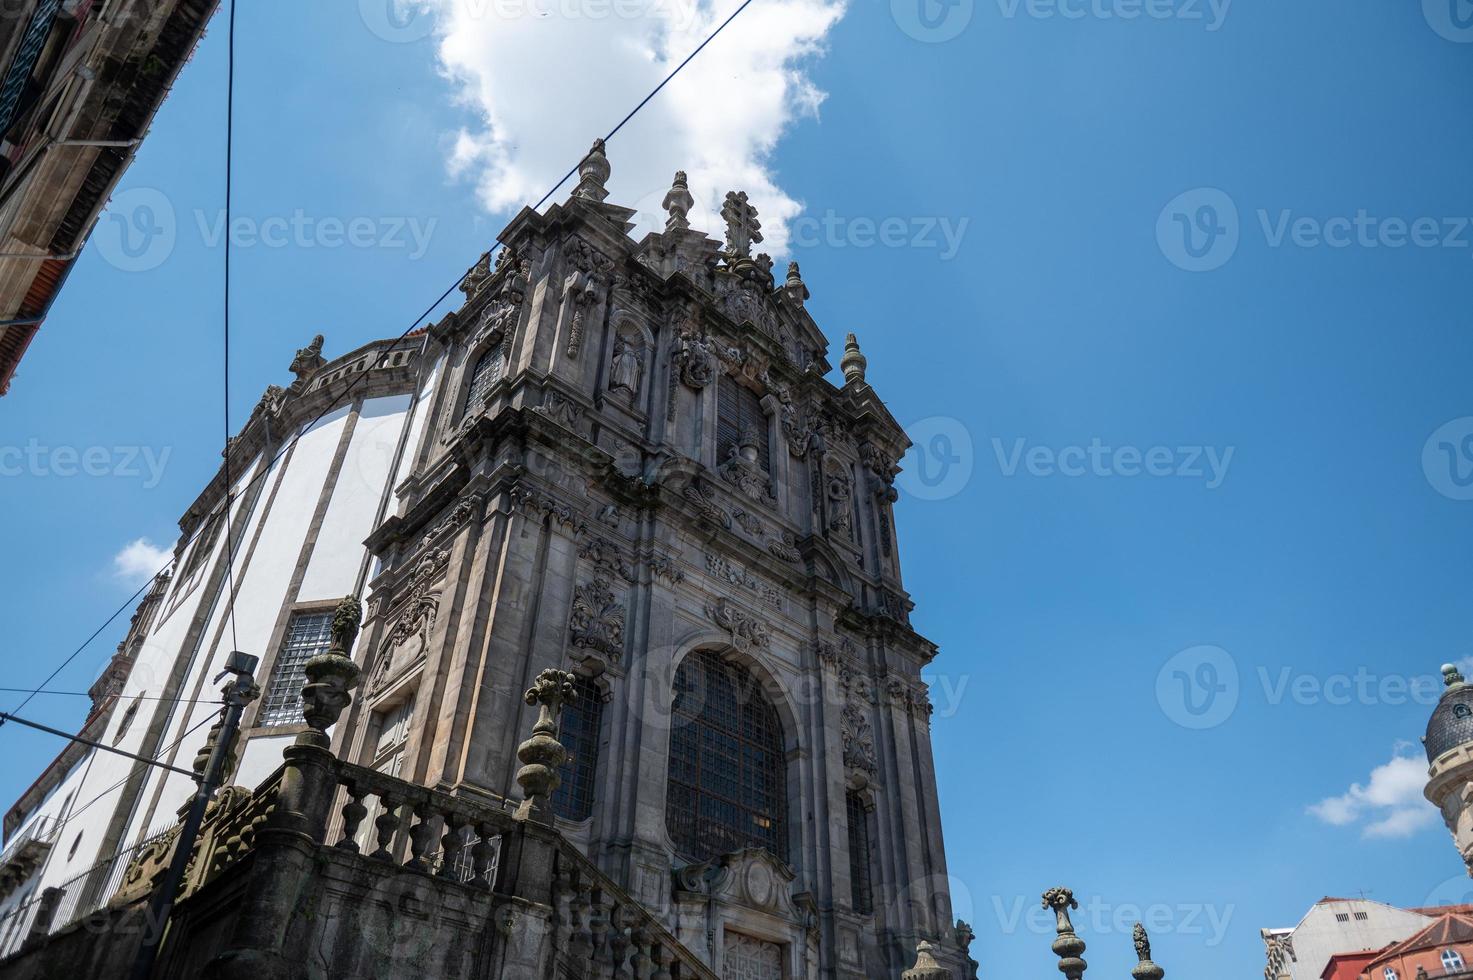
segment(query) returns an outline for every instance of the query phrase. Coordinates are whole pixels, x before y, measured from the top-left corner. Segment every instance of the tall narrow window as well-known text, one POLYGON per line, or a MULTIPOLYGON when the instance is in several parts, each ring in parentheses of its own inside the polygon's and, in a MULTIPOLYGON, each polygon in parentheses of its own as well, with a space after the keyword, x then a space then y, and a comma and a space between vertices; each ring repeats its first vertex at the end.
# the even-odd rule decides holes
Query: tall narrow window
MULTIPOLYGON (((407 700, 388 710, 375 713, 374 720, 378 732, 374 745, 371 766, 376 771, 394 778, 403 778, 407 752, 407 744, 415 713, 415 698, 412 694, 407 700)), ((372 853, 376 848, 377 832, 375 823, 383 811, 382 799, 375 797, 368 804, 368 812, 362 822, 356 839, 362 854, 372 853)))
POLYGON ((860 795, 852 791, 846 793, 846 801, 852 898, 852 904, 856 913, 866 915, 873 912, 873 895, 871 873, 871 850, 868 811, 860 795))
POLYGON ((222 510, 215 510, 204 519, 182 569, 176 577, 178 584, 175 595, 181 594, 192 587, 194 578, 210 556, 228 518, 222 510))
POLYGON ((785 861, 787 857, 786 761, 780 719, 752 674, 742 667, 724 662, 710 651, 690 654, 676 671, 667 793, 667 828, 683 855, 702 861, 749 847, 763 848, 785 861))
POLYGON ((330 649, 333 612, 326 611, 315 613, 297 613, 292 615, 268 685, 258 722, 263 728, 302 723, 304 719, 301 693, 306 681, 305 666, 311 658, 330 649))
POLYGON ((464 406, 461 414, 462 418, 478 407, 492 385, 500 378, 502 360, 499 344, 483 352, 475 363, 470 374, 469 388, 464 406))
POLYGON ((731 375, 723 373, 720 377, 718 387, 717 438, 717 462, 722 463, 730 458, 733 450, 739 447, 744 430, 755 434, 758 444, 758 462, 765 469, 770 469, 770 431, 767 417, 756 394, 736 381, 731 375))
POLYGON ((554 811, 559 816, 569 820, 580 821, 588 818, 592 813, 603 707, 601 690, 591 679, 580 677, 575 685, 576 699, 562 708, 559 740, 568 752, 568 758, 559 769, 561 782, 552 799, 554 811))

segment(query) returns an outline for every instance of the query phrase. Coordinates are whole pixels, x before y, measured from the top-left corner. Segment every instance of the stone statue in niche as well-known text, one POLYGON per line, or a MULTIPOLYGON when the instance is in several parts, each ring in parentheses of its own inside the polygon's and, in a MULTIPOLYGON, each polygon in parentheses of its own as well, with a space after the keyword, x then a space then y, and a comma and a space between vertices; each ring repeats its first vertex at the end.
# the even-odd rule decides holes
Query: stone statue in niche
POLYGON ((611 368, 609 386, 611 390, 623 389, 628 391, 632 397, 639 394, 643 369, 642 356, 637 346, 622 334, 616 338, 611 368))
POLYGON ((852 486, 840 463, 830 467, 826 475, 829 519, 830 530, 846 533, 850 533, 853 525, 852 510, 852 486))

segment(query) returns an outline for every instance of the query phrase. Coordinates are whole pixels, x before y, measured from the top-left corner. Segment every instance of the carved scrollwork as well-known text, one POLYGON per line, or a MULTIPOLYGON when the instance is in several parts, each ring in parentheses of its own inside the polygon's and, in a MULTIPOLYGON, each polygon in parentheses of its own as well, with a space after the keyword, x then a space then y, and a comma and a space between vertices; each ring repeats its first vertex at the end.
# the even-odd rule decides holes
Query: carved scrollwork
POLYGON ((624 606, 618 602, 610 586, 610 578, 603 572, 598 572, 592 581, 576 588, 570 620, 570 628, 573 646, 603 653, 616 663, 623 654, 623 635, 626 616, 624 606))
POLYGON ((706 605, 705 611, 714 623, 729 633, 733 644, 738 650, 769 649, 771 642, 771 633, 766 623, 744 611, 724 597, 706 605))
POLYGON ((696 507, 699 514, 704 520, 726 529, 731 529, 732 517, 716 501, 715 495, 698 479, 692 479, 682 492, 683 497, 696 507))

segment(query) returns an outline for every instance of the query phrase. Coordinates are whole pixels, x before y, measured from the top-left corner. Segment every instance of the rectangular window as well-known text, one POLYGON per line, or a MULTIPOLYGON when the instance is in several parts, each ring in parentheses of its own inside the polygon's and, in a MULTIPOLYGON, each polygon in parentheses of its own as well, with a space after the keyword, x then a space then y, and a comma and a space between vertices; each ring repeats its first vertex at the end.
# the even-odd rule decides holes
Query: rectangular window
POLYGON ((756 394, 736 381, 731 375, 722 373, 718 383, 717 464, 725 463, 739 446, 744 430, 750 430, 756 435, 758 446, 758 462, 764 470, 770 469, 770 431, 767 417, 756 394))
POLYGON ((871 875, 871 853, 868 812, 861 797, 852 791, 846 797, 852 896, 852 903, 856 913, 866 915, 873 913, 873 899, 871 875))
POLYGON ((305 665, 313 657, 328 650, 331 643, 332 611, 297 613, 292 615, 282 646, 275 663, 257 724, 263 728, 304 723, 301 692, 306 682, 305 665))

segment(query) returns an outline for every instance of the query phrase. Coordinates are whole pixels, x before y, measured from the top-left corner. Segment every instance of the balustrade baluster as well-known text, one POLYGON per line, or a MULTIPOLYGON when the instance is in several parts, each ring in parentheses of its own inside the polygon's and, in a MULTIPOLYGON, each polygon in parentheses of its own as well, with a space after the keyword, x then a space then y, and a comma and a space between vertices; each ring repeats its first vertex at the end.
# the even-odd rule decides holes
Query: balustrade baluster
POLYGON ((427 872, 431 869, 425 858, 433 840, 434 832, 431 822, 433 813, 426 801, 414 804, 413 811, 414 824, 409 831, 411 855, 410 859, 404 866, 411 871, 427 872))
POLYGON ((374 822, 377 840, 377 848, 370 857, 377 860, 392 862, 393 858, 390 848, 400 823, 399 808, 404 804, 395 797, 382 793, 379 798, 383 811, 374 822))
POLYGON ((441 843, 441 864, 438 875, 442 878, 453 880, 460 880, 461 874, 460 866, 466 847, 465 830, 469 820, 460 813, 451 812, 444 815, 444 833, 441 843))
POLYGON ((343 822, 343 838, 336 844, 337 848, 354 853, 360 852, 360 846, 356 838, 362 823, 367 817, 368 807, 362 802, 368 791, 356 782, 347 782, 345 786, 350 800, 344 805, 341 811, 343 822))
POLYGON ((663 943, 657 941, 652 945, 651 954, 655 969, 651 975, 651 980, 675 980, 669 968, 672 957, 671 953, 666 949, 663 943))
POLYGON ((609 914, 610 908, 606 897, 601 889, 595 889, 592 900, 592 909, 589 928, 592 935, 592 957, 595 967, 602 963, 608 963, 608 939, 610 928, 609 914))
POLYGON ((612 980, 632 980, 629 965, 629 948, 631 943, 628 933, 627 919, 631 913, 627 907, 620 905, 613 908, 611 917, 612 927, 609 939, 612 969, 612 980))
POLYGON ((471 884, 476 887, 488 890, 492 887, 490 877, 496 855, 497 845, 495 840, 496 830, 490 823, 482 823, 477 826, 478 840, 472 849, 473 867, 473 878, 471 884))
POLYGON ((631 964, 635 980, 651 980, 651 975, 654 969, 653 962, 649 955, 649 951, 652 944, 652 936, 642 923, 635 926, 631 935, 634 946, 634 953, 631 964))
POLYGON ((594 939, 590 928, 591 906, 590 896, 592 890, 586 879, 580 875, 576 887, 576 896, 572 904, 573 916, 575 920, 568 951, 577 959, 585 959, 592 955, 594 947, 594 939))

